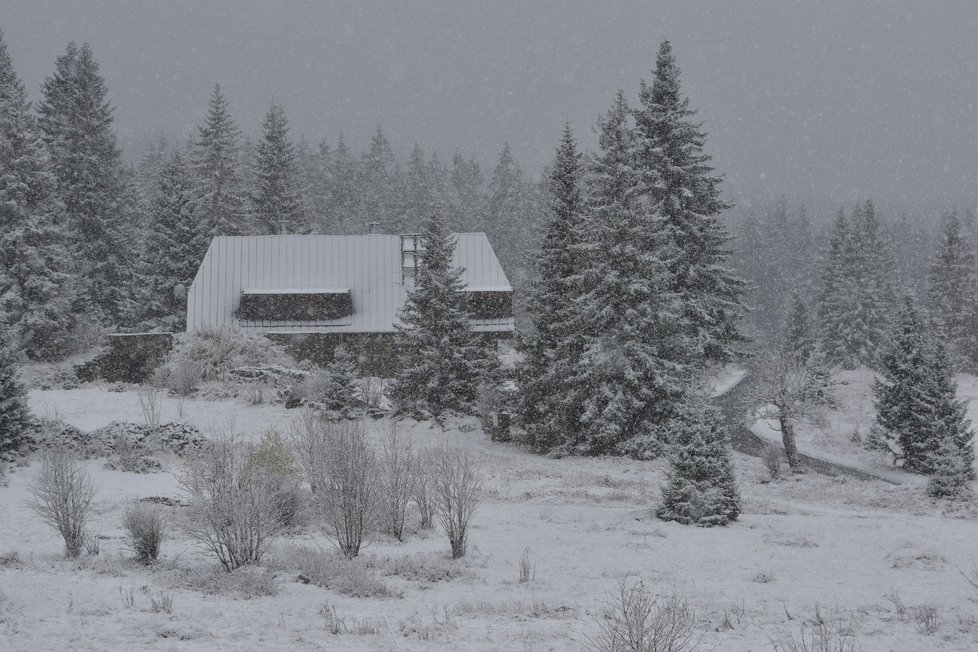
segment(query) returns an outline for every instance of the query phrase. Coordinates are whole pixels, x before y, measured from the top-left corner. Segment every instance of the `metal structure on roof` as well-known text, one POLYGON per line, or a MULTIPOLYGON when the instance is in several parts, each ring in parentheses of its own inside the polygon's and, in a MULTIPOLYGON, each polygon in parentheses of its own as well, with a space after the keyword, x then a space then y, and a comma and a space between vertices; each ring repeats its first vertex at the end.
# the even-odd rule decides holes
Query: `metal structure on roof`
MULTIPOLYGON (((403 306, 412 283, 416 257, 424 254, 416 236, 370 234, 366 235, 305 235, 221 236, 213 238, 187 295, 187 332, 207 327, 230 326, 249 333, 394 333, 398 310, 403 306), (238 317, 242 296, 281 295, 301 299, 303 294, 348 293, 352 299, 353 311, 333 319, 304 320, 250 320, 238 317)), ((513 292, 485 233, 455 234, 456 244, 453 266, 464 269, 462 278, 467 290, 474 292, 513 292)), ((471 322, 473 329, 480 332, 513 332, 515 319, 511 316, 489 319, 478 319, 471 322)))

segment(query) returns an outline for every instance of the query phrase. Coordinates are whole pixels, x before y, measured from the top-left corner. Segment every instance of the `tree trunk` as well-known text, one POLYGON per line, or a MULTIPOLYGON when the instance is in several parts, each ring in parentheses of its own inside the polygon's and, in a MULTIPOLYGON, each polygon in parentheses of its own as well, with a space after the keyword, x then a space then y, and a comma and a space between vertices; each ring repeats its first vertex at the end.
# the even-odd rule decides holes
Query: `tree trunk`
POLYGON ((785 452, 790 469, 794 472, 800 469, 800 461, 798 454, 793 427, 790 420, 783 416, 779 416, 779 423, 785 452))

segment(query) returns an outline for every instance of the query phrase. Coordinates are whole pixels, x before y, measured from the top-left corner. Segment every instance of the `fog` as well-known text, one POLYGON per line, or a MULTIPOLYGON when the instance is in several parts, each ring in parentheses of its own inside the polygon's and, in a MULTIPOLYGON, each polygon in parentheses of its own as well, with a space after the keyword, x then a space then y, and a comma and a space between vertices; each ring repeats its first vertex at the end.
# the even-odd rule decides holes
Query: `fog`
POLYGON ((5 0, 0 6, 0 22, 19 73, 37 100, 40 86, 69 40, 90 42, 107 80, 120 140, 131 158, 155 136, 185 138, 202 117, 213 84, 221 83, 243 130, 254 137, 270 101, 284 105, 296 136, 333 141, 342 132, 359 150, 379 124, 402 155, 417 141, 449 158, 456 150, 490 165, 506 140, 525 169, 537 176, 550 159, 564 120, 573 122, 584 145, 594 146, 593 125, 620 86, 634 99, 641 78, 648 77, 660 40, 670 38, 684 73, 685 89, 710 135, 707 147, 727 180, 726 193, 743 208, 781 194, 816 205, 836 206, 872 196, 884 210, 936 210, 973 205, 978 150, 975 146, 978 81, 973 41, 978 25, 978 6, 968 0, 923 2, 891 0, 885 2, 817 1, 588 2, 455 0, 450 2, 237 1, 5 0))

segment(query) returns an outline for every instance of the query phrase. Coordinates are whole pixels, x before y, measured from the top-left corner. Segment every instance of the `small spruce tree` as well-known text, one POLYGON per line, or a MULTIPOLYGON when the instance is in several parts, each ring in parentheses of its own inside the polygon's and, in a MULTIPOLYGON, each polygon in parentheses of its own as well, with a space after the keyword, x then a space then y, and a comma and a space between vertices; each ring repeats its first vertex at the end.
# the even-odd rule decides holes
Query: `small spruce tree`
POLYGON ((32 424, 31 416, 26 404, 26 393, 23 387, 17 380, 13 356, 4 338, 0 335, 0 460, 13 454, 26 443, 29 428, 32 424))
POLYGON ((333 410, 348 410, 357 404, 356 393, 357 363, 355 355, 345 346, 341 345, 334 350, 332 361, 326 367, 322 375, 324 383, 322 400, 327 408, 333 410))
POLYGON ((463 270, 452 266, 456 242, 446 229, 441 211, 435 208, 426 220, 421 235, 423 250, 417 269, 416 281, 401 312, 395 343, 400 369, 393 388, 394 401, 401 411, 425 411, 437 417, 447 409, 467 413, 472 409, 481 366, 479 348, 469 324, 469 314, 462 279, 463 270))
POLYGON ((882 372, 874 387, 877 421, 873 436, 877 446, 899 447, 906 470, 927 475, 935 474, 939 466, 945 469, 952 467, 946 461, 955 450, 970 478, 974 456, 972 436, 964 402, 956 399, 956 386, 945 345, 936 329, 927 326, 910 300, 906 298, 897 328, 882 356, 882 372))
POLYGON ((739 499, 721 417, 700 389, 688 398, 680 417, 664 424, 673 439, 669 454, 671 466, 668 483, 663 489, 663 503, 657 511, 659 519, 703 526, 722 526, 736 520, 740 512, 739 499))

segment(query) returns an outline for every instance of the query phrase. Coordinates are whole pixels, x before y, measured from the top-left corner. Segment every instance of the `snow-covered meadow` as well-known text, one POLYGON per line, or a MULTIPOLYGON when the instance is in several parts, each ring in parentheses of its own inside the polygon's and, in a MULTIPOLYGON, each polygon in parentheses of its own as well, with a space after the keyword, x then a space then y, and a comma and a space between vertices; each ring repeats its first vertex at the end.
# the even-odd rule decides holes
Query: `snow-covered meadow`
MULTIPOLYGON (((695 528, 657 521, 653 513, 665 475, 666 463, 613 458, 546 458, 512 444, 491 443, 474 420, 452 422, 445 428, 407 421, 402 426, 419 446, 451 441, 478 452, 486 478, 486 496, 475 517, 469 554, 453 563, 447 541, 440 533, 411 533, 404 543, 382 538, 373 541, 360 559, 362 590, 329 590, 299 581, 288 560, 304 547, 329 551, 331 546, 315 526, 277 540, 262 570, 249 569, 230 582, 212 558, 174 527, 157 566, 148 569, 129 562, 119 515, 131 499, 153 496, 180 498, 178 460, 169 460, 163 473, 139 475, 104 469, 101 459, 86 462, 97 489, 94 530, 100 534, 100 554, 65 562, 60 538, 27 509, 32 466, 13 469, 0 498, 0 648, 14 650, 262 649, 267 650, 587 650, 587 638, 597 634, 602 607, 623 578, 642 580, 654 593, 685 595, 696 613, 702 650, 770 650, 790 634, 796 639, 816 615, 852 633, 860 650, 973 650, 978 643, 978 592, 964 578, 978 564, 976 504, 931 502, 918 482, 902 473, 902 485, 805 474, 773 483, 760 460, 734 454, 744 514, 727 528, 695 528), (526 556, 531 568, 529 582, 519 582, 520 559, 526 556), (928 632, 922 613, 936 616, 936 631, 928 632), (158 604, 171 596, 171 614, 158 604)), ((137 393, 97 385, 71 390, 32 390, 29 403, 37 415, 56 416, 87 431, 115 421, 142 421, 137 393)), ((183 419, 210 433, 231 425, 245 437, 258 438, 268 427, 286 431, 299 412, 276 405, 248 405, 240 401, 187 399, 183 419)), ((828 415, 817 436, 829 438, 836 429, 838 453, 874 463, 843 443, 868 410, 865 375, 849 375, 840 411, 828 415)), ((177 419, 176 399, 165 398, 161 421, 177 419)), ((385 419, 368 422, 372 436, 380 437, 388 425, 385 419)), ((799 441, 804 452, 820 440, 813 434, 799 441)), ((178 521, 180 507, 172 507, 171 520, 178 521)), ((963 394, 976 384, 963 381, 963 394)))

